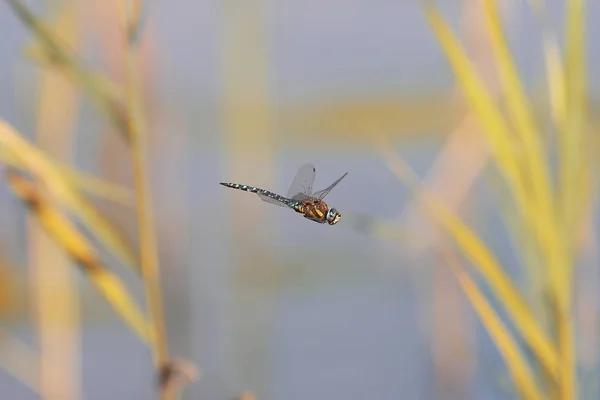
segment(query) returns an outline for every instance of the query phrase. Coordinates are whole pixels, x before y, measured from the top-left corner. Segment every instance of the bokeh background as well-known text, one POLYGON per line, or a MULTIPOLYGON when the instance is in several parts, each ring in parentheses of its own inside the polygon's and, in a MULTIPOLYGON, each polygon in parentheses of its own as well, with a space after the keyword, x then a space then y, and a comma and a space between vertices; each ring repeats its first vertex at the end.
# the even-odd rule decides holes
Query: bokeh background
MULTIPOLYGON (((520 266, 514 241, 499 210, 508 202, 488 161, 490 155, 447 61, 428 24, 419 1, 174 0, 145 2, 139 56, 148 141, 148 173, 155 218, 168 342, 171 354, 195 364, 200 378, 185 389, 185 399, 232 399, 249 389, 260 400, 423 399, 509 399, 517 396, 503 361, 447 266, 441 248, 466 265, 445 235, 421 211, 412 194, 389 169, 381 148, 396 152, 413 167, 436 196, 465 219, 489 245, 519 286, 520 266), (260 186, 285 195, 298 167, 307 161, 317 166, 316 189, 324 188, 345 172, 350 172, 326 199, 344 215, 338 226, 322 226, 303 219, 294 213, 262 202, 254 195, 222 188, 220 181, 260 186)), ((51 399, 153 399, 155 373, 149 351, 63 253, 48 242, 22 204, 4 183, 0 188, 0 258, 2 262, 2 357, 35 377, 39 362, 55 372, 51 399), (44 332, 44 309, 62 309, 62 314, 44 332)), ((132 160, 125 141, 79 89, 55 73, 41 68, 24 54, 34 37, 7 3, 0 4, 0 117, 56 158, 92 175, 133 188, 132 160)), ((108 76, 121 86, 126 79, 126 54, 116 1, 30 1, 26 3, 84 59, 85 65, 108 76)), ((576 293, 577 341, 580 398, 598 399, 598 304, 597 219, 593 200, 586 214, 589 226, 582 238, 582 253, 576 293)), ((539 22, 525 0, 498 0, 507 38, 539 119, 548 120, 548 100, 539 22)), ((438 4, 493 93, 499 85, 479 0, 443 1, 438 4)), ((598 127, 600 46, 595 38, 600 37, 600 3, 591 0, 587 7, 588 112, 592 131, 598 127)), ((134 208, 92 196, 90 200, 132 243, 138 243, 134 208)), ((7 369, 0 371, 1 399, 38 399, 38 393, 7 369)), ((144 304, 143 285, 110 251, 99 250, 108 268, 118 274, 139 303, 144 304)), ((548 1, 549 19, 557 32, 564 32, 565 1, 548 1)))

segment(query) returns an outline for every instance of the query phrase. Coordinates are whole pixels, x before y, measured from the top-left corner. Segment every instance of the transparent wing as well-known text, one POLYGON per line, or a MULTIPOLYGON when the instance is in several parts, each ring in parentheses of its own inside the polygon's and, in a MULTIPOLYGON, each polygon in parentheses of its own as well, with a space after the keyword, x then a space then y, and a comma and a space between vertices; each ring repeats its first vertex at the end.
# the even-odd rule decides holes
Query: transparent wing
POLYGON ((265 202, 287 208, 288 206, 286 203, 282 202, 268 196, 260 194, 257 193, 257 194, 260 198, 262 200, 265 202))
POLYGON ((323 200, 336 185, 348 174, 347 172, 329 186, 326 188, 322 190, 315 193, 314 193, 313 197, 314 197, 320 200, 323 200))
POLYGON ((316 173, 315 167, 311 164, 305 164, 299 168, 287 194, 288 198, 296 200, 301 200, 305 198, 309 198, 312 194, 313 184, 315 179, 316 173))

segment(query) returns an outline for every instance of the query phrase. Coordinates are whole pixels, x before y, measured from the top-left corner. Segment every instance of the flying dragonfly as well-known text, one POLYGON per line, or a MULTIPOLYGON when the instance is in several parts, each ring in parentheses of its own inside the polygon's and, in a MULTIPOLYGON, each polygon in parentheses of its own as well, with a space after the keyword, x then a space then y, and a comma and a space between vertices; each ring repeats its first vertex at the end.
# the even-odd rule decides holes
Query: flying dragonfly
POLYGON ((267 190, 251 186, 234 183, 225 183, 221 182, 220 184, 226 187, 245 191, 257 194, 263 201, 283 207, 291 208, 305 217, 310 220, 322 224, 326 222, 331 225, 338 223, 341 218, 341 214, 333 207, 330 208, 323 200, 330 192, 347 174, 347 172, 325 189, 313 193, 313 184, 315 179, 316 173, 315 167, 311 164, 305 164, 299 168, 293 181, 285 197, 267 190))

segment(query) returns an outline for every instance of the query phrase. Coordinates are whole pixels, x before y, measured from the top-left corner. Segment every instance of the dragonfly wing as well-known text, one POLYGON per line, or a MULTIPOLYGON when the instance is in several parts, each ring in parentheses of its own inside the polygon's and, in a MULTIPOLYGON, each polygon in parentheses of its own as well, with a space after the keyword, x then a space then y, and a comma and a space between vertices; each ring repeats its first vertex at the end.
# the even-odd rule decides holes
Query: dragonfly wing
POLYGON ((291 200, 300 201, 302 201, 307 200, 312 198, 312 197, 307 195, 303 193, 299 193, 293 196, 292 196, 291 200))
POLYGON ((288 207, 287 203, 281 201, 273 198, 266 195, 261 194, 257 193, 257 194, 260 198, 262 200, 265 202, 283 207, 288 207))
POLYGON ((313 196, 319 200, 323 200, 336 185, 348 174, 347 172, 329 186, 326 188, 320 191, 316 192, 313 196))
POLYGON ((311 196, 316 173, 315 167, 311 164, 305 164, 299 168, 293 181, 287 194, 287 197, 292 199, 299 194, 303 194, 307 196, 311 196))

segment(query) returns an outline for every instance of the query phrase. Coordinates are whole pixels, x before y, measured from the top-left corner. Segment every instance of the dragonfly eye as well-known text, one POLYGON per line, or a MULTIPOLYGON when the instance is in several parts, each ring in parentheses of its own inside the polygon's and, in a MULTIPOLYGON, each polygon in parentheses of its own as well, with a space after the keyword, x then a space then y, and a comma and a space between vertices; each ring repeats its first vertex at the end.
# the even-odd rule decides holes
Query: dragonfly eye
POLYGON ((333 225, 340 221, 341 215, 335 208, 331 208, 328 212, 326 217, 327 221, 330 225, 333 225))

